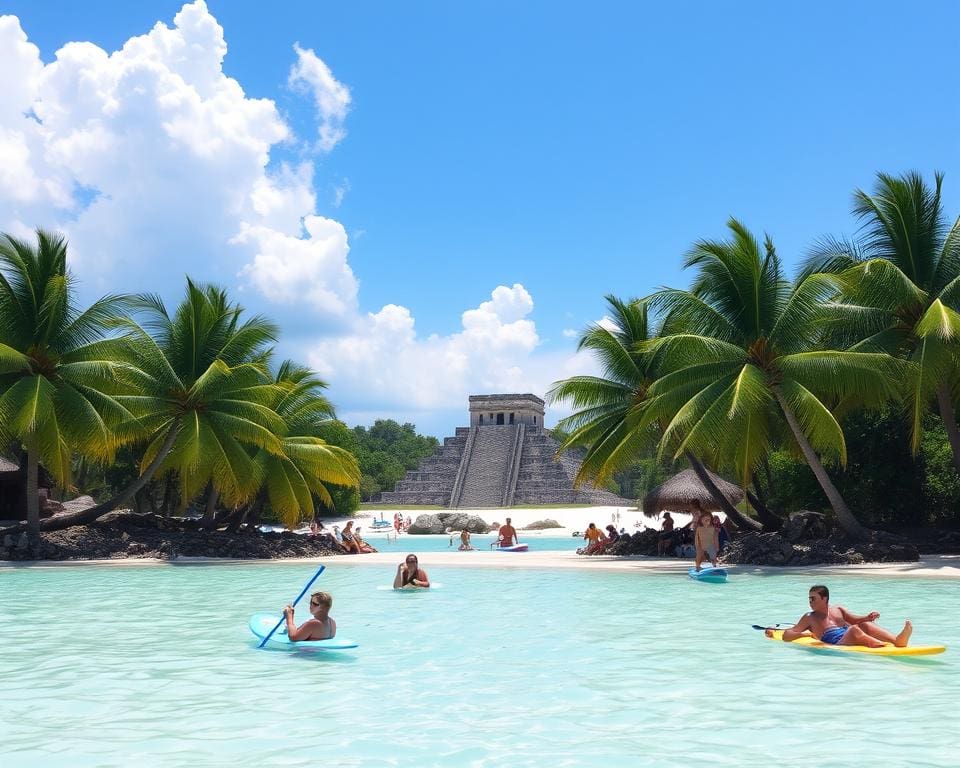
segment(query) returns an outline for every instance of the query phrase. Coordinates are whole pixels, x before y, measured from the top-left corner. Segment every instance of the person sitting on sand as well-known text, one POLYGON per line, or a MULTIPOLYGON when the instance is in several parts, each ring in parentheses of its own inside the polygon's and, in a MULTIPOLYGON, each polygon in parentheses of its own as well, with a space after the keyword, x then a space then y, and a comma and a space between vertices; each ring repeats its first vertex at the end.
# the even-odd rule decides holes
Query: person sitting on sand
POLYGON ((614 525, 611 524, 606 526, 606 535, 601 542, 597 554, 606 554, 611 546, 619 540, 620 536, 614 525))
POLYGON ((459 547, 459 551, 471 551, 475 549, 471 543, 471 535, 469 531, 463 530, 460 534, 460 538, 461 542, 459 547))
POLYGON ((360 553, 376 553, 378 550, 363 540, 360 534, 360 528, 358 527, 353 533, 353 537, 360 553))
POLYGON ((601 530, 596 526, 594 522, 590 522, 584 533, 583 538, 587 543, 586 550, 589 550, 593 544, 600 542, 603 537, 601 530))
POLYGON ((341 541, 342 545, 347 551, 347 553, 360 554, 362 551, 356 540, 353 530, 353 521, 351 520, 346 523, 341 533, 341 541))
POLYGON ((319 591, 312 594, 310 600, 310 610, 312 618, 304 622, 300 627, 296 626, 294 617, 295 609, 292 605, 287 605, 284 610, 287 634, 291 641, 322 640, 336 637, 336 622, 328 615, 334 599, 328 592, 319 591))
POLYGON ((700 572, 702 563, 706 556, 710 560, 713 567, 717 567, 717 556, 719 551, 717 530, 714 526, 712 516, 709 512, 704 511, 700 513, 699 524, 695 531, 695 546, 696 550, 695 561, 695 570, 700 572))
POLYGON ((673 548, 674 535, 674 520, 669 512, 664 512, 662 524, 658 539, 658 555, 664 555, 673 548))
POLYGON ((425 570, 419 568, 417 555, 410 554, 405 558, 405 562, 398 565, 393 585, 394 589, 430 588, 429 578, 425 570))
MULTIPOLYGON (((791 641, 803 636, 813 636, 827 644, 836 645, 853 645, 877 648, 889 644, 899 647, 906 647, 913 630, 911 622, 907 619, 902 630, 896 635, 874 623, 880 615, 876 610, 863 616, 853 614, 843 607, 829 605, 829 589, 823 585, 815 585, 810 588, 808 598, 811 611, 803 615, 794 626, 783 631, 783 641, 791 641)), ((774 632, 773 628, 766 628, 765 633, 768 637, 772 637, 774 632)))
POLYGON ((500 527, 498 533, 498 539, 497 546, 502 548, 512 546, 519 543, 516 530, 511 523, 511 518, 507 517, 505 524, 500 527))

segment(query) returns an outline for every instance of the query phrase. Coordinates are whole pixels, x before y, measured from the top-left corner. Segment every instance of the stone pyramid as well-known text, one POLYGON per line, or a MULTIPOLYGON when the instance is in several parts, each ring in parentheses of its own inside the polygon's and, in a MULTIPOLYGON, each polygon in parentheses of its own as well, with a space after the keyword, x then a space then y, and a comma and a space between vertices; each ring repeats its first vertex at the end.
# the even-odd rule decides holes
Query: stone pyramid
POLYGON ((580 488, 575 490, 572 484, 580 465, 580 457, 572 452, 556 457, 559 444, 543 426, 544 400, 531 394, 470 395, 470 427, 457 427, 453 437, 446 437, 435 453, 423 460, 417 470, 407 472, 404 480, 398 482, 393 491, 383 492, 377 502, 387 505, 437 505, 452 508, 483 508, 533 504, 583 504, 624 506, 634 503, 604 490, 580 488))

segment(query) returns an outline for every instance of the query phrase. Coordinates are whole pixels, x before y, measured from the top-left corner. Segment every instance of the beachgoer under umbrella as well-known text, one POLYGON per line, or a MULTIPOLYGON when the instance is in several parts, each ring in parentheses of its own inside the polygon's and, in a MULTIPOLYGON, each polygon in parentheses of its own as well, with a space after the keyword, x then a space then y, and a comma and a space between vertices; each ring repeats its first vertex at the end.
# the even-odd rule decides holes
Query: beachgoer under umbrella
POLYGON ((664 512, 661 528, 658 538, 658 555, 664 555, 673 549, 673 544, 675 536, 674 527, 674 520, 669 512, 664 512))

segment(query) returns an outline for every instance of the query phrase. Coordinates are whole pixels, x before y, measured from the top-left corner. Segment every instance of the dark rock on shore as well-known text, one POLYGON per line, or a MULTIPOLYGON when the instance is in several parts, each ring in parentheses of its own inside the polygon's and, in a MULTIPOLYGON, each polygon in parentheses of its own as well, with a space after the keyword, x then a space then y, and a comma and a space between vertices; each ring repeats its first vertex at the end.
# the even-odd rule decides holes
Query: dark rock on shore
MULTIPOLYGON (((914 562, 919 559, 920 551, 915 543, 903 537, 881 531, 875 531, 867 542, 857 542, 836 531, 830 532, 822 515, 815 513, 797 513, 778 533, 739 533, 728 543, 721 558, 722 563, 787 566, 802 566, 822 564, 860 564, 870 562, 914 562)), ((631 535, 625 535, 607 548, 605 554, 619 556, 657 556, 659 531, 645 530, 631 535)))
POLYGON ((466 530, 472 533, 486 533, 490 531, 490 525, 478 516, 460 512, 432 514, 420 514, 407 531, 411 534, 443 534, 448 530, 459 531, 466 530))
POLYGON ((324 540, 286 531, 265 533, 255 529, 244 529, 235 533, 199 529, 198 520, 152 516, 120 512, 109 514, 89 525, 42 533, 39 543, 31 543, 25 534, 17 537, 7 536, 0 543, 0 560, 19 561, 46 560, 79 560, 140 558, 175 559, 180 556, 249 559, 270 559, 326 556, 336 554, 324 540))
POLYGON ((739 535, 727 545, 722 558, 723 562, 731 564, 781 565, 798 566, 821 564, 860 564, 868 562, 915 562, 920 558, 917 546, 900 537, 884 532, 875 532, 870 540, 861 543, 836 532, 825 538, 792 542, 780 533, 751 533, 739 535))

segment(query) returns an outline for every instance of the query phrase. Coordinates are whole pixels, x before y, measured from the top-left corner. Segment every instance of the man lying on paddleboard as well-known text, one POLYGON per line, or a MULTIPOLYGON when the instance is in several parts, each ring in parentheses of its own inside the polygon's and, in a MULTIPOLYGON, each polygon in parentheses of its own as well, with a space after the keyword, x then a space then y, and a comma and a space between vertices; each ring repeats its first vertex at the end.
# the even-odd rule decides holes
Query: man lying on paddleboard
MULTIPOLYGON (((829 589, 822 585, 815 585, 810 588, 808 597, 811 611, 803 615, 793 627, 783 631, 782 640, 789 642, 805 635, 812 635, 824 643, 835 645, 865 646, 875 648, 891 643, 897 647, 906 647, 913 630, 911 622, 907 619, 901 632, 896 635, 874 623, 881 615, 875 611, 863 616, 854 615, 842 606, 829 606, 829 589)), ((775 630, 768 627, 764 633, 771 638, 775 630)))

